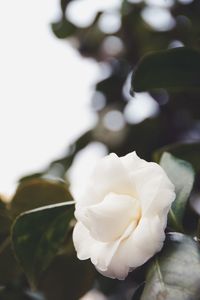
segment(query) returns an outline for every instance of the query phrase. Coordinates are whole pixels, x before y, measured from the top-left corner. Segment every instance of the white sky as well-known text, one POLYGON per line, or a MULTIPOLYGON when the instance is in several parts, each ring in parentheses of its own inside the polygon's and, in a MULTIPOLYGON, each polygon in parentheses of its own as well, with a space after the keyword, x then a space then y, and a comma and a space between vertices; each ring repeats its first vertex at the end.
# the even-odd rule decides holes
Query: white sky
POLYGON ((91 126, 96 121, 90 110, 91 87, 96 81, 99 75, 97 66, 94 61, 83 59, 63 41, 59 41, 51 32, 49 25, 58 15, 59 0, 0 0, 0 106, 1 110, 0 123, 0 193, 11 194, 14 190, 17 178, 30 172, 38 171, 45 166, 53 159, 60 156, 72 140, 91 126))

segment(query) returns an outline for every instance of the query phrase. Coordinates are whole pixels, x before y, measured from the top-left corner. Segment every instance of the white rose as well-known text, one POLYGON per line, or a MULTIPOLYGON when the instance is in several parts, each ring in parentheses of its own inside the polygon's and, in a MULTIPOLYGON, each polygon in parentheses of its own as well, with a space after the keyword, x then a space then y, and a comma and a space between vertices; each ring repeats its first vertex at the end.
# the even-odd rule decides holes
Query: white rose
POLYGON ((140 159, 135 152, 133 152, 123 157, 119 157, 113 153, 100 160, 96 167, 86 188, 84 195, 76 204, 75 216, 78 222, 76 223, 73 234, 73 240, 78 258, 82 260, 90 259, 100 273, 106 276, 113 278, 124 279, 131 270, 143 264, 157 252, 161 250, 165 236, 165 229, 167 221, 167 217, 171 204, 175 198, 174 187, 164 171, 158 164, 140 159))

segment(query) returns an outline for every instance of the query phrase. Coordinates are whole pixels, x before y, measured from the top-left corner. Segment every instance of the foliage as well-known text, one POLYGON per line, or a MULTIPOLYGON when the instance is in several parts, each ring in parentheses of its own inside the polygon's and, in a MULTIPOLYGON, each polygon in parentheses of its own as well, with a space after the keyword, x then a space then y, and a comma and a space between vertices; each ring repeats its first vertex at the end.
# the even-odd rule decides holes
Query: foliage
POLYGON ((57 254, 58 250, 63 244, 67 234, 67 229, 70 228, 69 224, 73 216, 73 209, 69 209, 71 202, 67 202, 67 203, 44 207, 26 212, 20 215, 15 221, 13 228, 12 235, 13 247, 17 257, 27 276, 32 284, 33 287, 37 286, 37 280, 42 272, 47 269, 55 255, 57 254))
POLYGON ((133 74, 132 79, 132 87, 133 91, 139 92, 151 90, 157 88, 161 88, 179 90, 183 90, 188 89, 195 88, 199 89, 200 85, 200 52, 184 47, 179 47, 181 48, 167 50, 167 51, 156 52, 148 55, 144 57, 133 74))
POLYGON ((194 181, 194 172, 192 166, 188 162, 178 159, 177 159, 170 154, 165 152, 162 156, 160 164, 166 172, 168 176, 171 180, 175 186, 176 199, 172 205, 169 214, 169 226, 176 230, 182 231, 183 219, 184 214, 187 201, 192 189, 194 181))
POLYGON ((147 284, 146 284, 142 295, 141 300, 150 299, 164 299, 191 300, 199 298, 200 287, 199 286, 200 274, 199 270, 200 266, 200 251, 198 243, 191 238, 185 235, 178 233, 170 233, 167 238, 164 249, 161 252, 156 258, 154 258, 149 268, 147 275, 147 284))

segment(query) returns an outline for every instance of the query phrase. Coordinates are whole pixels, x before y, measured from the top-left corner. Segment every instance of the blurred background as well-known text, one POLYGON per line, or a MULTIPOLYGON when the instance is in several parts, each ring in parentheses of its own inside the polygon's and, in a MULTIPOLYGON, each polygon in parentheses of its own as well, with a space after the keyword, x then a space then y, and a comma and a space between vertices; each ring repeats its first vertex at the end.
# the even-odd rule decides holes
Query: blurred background
MULTIPOLYGON (((88 158, 92 166, 98 157, 104 155, 108 150, 123 154, 136 149, 139 155, 149 158, 152 150, 165 144, 185 139, 194 140, 199 139, 199 124, 190 119, 197 113, 195 94, 189 102, 188 95, 180 95, 174 106, 167 91, 159 91, 155 96, 147 93, 136 94, 134 98, 129 95, 130 75, 134 66, 143 55, 151 51, 184 46, 182 45, 199 47, 199 1, 185 0, 150 0, 142 1, 136 0, 124 1, 120 0, 98 1, 81 0, 71 1, 61 1, 61 6, 58 0, 46 1, 13 1, 9 0, 0 2, 0 32, 1 40, 0 73, 1 81, 0 98, 2 103, 0 123, 1 133, 0 179, 0 192, 10 196, 14 191, 18 179, 26 174, 42 170, 54 159, 65 156, 67 146, 72 143, 86 131, 96 127, 87 144, 93 141, 101 142, 92 144, 77 158, 73 169, 70 173, 71 180, 80 183, 80 169, 84 174, 88 169, 88 158), (138 132, 144 130, 146 125, 151 133, 138 139, 138 132), (167 120, 167 124, 160 117, 161 113, 167 120)), ((72 189, 77 192, 77 185, 72 189)))
POLYGON ((99 67, 92 59, 83 60, 77 52, 68 44, 57 39, 52 32, 50 22, 60 16, 59 0, 43 1, 7 1, 0 2, 0 30, 1 42, 0 69, 1 87, 0 91, 1 107, 0 129, 1 135, 0 176, 0 192, 10 196, 14 191, 18 179, 27 173, 38 171, 46 166, 50 161, 64 152, 67 145, 88 129, 94 125, 96 118, 90 107, 90 100, 92 93, 92 88, 99 77, 99 67))
MULTIPOLYGON (((136 65, 144 55, 150 52, 185 46, 200 49, 200 0, 194 0, 65 0, 27 0, 2 0, 0 4, 0 34, 1 40, 0 71, 1 87, 0 91, 1 107, 0 129, 1 137, 0 176, 0 192, 5 199, 14 193, 18 180, 25 176, 23 180, 33 178, 56 178, 66 181, 70 186, 72 194, 78 197, 96 161, 110 151, 121 155, 136 150, 139 156, 152 161, 154 151, 168 144, 181 143, 192 143, 200 141, 200 117, 199 92, 195 91, 174 92, 159 90, 130 95, 131 75, 136 65)), ((121 296, 127 282, 118 286, 117 294, 108 299, 129 299, 129 294, 121 296)), ((76 299, 83 294, 82 290, 79 294, 69 299, 76 299)), ((47 299, 56 299, 50 296, 47 291, 47 299)), ((63 293, 58 300, 66 299, 63 293)), ((96 293, 96 297, 86 299, 99 299, 96 293)), ((107 286, 103 291, 108 292, 107 286)))

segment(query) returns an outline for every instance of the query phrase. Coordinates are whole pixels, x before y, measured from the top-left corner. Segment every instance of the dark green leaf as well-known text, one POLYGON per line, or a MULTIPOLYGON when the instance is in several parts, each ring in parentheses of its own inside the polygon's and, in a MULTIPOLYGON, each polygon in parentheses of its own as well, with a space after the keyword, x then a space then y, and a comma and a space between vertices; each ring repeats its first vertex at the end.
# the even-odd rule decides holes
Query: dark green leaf
POLYGON ((0 291, 0 299, 5 300, 46 300, 43 296, 37 293, 30 292, 28 291, 24 291, 18 288, 19 289, 12 287, 5 287, 7 288, 2 288, 0 291))
POLYGON ((39 288, 41 290, 48 300, 56 300, 54 299, 64 300, 68 299, 71 300, 75 300, 79 299, 93 287, 95 275, 97 273, 94 267, 89 260, 85 261, 80 261, 77 257, 74 249, 72 248, 69 252, 69 248, 74 245, 69 241, 68 248, 66 254, 58 255, 56 256, 48 268, 43 274, 40 281, 39 288))
POLYGON ((52 30, 56 36, 57 37, 61 39, 67 38, 72 35, 75 34, 77 28, 74 25, 64 18, 63 18, 59 21, 51 24, 51 26, 52 30))
POLYGON ((199 157, 200 149, 200 143, 190 143, 186 144, 181 143, 177 143, 177 144, 168 145, 164 147, 157 150, 154 154, 154 158, 156 162, 159 162, 161 157, 164 152, 169 152, 175 156, 187 161, 190 162, 195 170, 195 171, 199 171, 200 169, 200 161, 199 157))
POLYGON ((8 209, 7 210, 7 206, 0 198, 0 244, 8 234, 10 228, 11 222, 11 218, 10 220, 8 209))
POLYGON ((6 284, 10 281, 14 279, 21 271, 18 266, 14 256, 14 254, 11 248, 10 234, 11 220, 9 217, 9 212, 7 208, 7 205, 0 200, 0 286, 6 284))
POLYGON ((16 220, 13 226, 12 239, 13 246, 16 256, 25 272, 32 286, 36 286, 41 273, 47 268, 63 243, 69 230, 69 225, 73 215, 74 207, 71 207, 72 202, 62 203, 48 206, 37 209, 21 214, 16 220))
POLYGON ((96 280, 96 285, 99 290, 105 295, 108 297, 114 297, 113 293, 114 294, 118 292, 119 281, 116 279, 111 279, 107 277, 100 275, 102 274, 97 273, 96 280))
POLYGON ((11 244, 10 238, 9 236, 1 243, 0 248, 0 285, 4 285, 17 278, 22 272, 20 267, 15 258, 11 244))
POLYGON ((182 47, 180 48, 172 49, 164 51, 149 54, 144 57, 138 65, 132 77, 132 91, 139 92, 146 91, 158 88, 173 89, 183 89, 200 88, 200 52, 192 49, 182 47))
POLYGON ((142 283, 141 283, 135 291, 133 295, 132 300, 140 300, 141 298, 141 296, 143 292, 145 284, 145 282, 144 282, 142 283))
POLYGON ((72 200, 72 197, 68 189, 64 183, 38 178, 39 179, 26 180, 20 184, 13 198, 11 205, 11 215, 14 217, 25 211, 26 211, 47 205, 64 202, 72 200))
POLYGON ((173 233, 168 235, 166 242, 160 254, 155 256, 150 266, 147 274, 146 283, 141 299, 142 300, 200 300, 200 253, 199 244, 189 237, 180 233, 173 233))
POLYGON ((73 1, 71 0, 60 0, 60 4, 63 15, 64 15, 68 4, 69 4, 69 2, 73 1))
POLYGON ((173 228, 179 231, 182 230, 182 221, 184 214, 187 201, 192 189, 195 175, 194 176, 194 171, 190 163, 179 159, 166 152, 161 157, 160 165, 163 167, 169 178, 175 186, 176 199, 173 203, 169 213, 169 225, 173 228))

